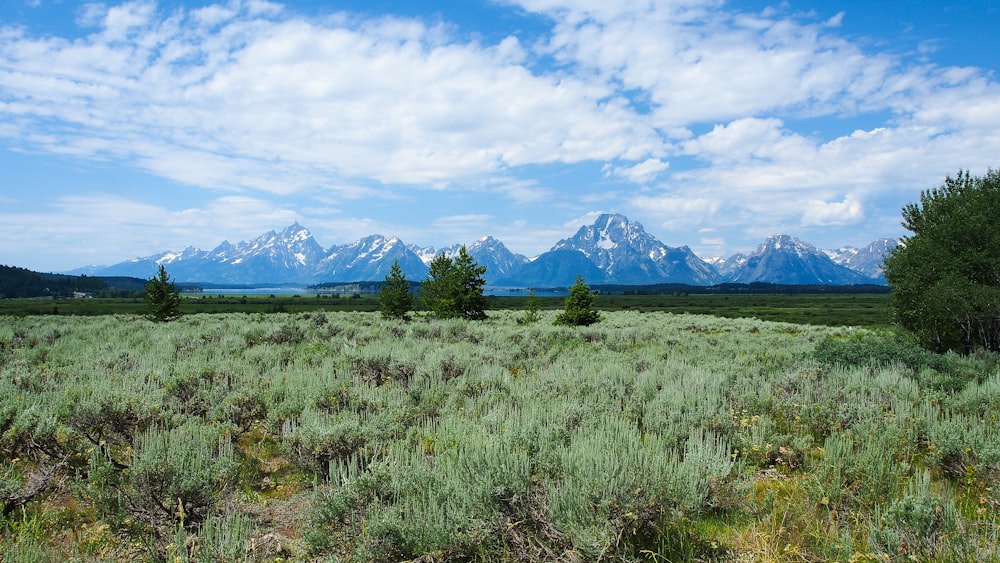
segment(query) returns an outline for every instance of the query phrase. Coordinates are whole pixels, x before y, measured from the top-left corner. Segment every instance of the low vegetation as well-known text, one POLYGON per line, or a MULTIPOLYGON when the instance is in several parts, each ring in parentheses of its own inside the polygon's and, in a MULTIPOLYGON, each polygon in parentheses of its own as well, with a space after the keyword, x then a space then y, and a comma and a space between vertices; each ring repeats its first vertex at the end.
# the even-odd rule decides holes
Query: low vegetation
MULTIPOLYGON (((625 311, 705 314, 729 318, 754 318, 762 320, 833 326, 888 326, 886 307, 889 294, 881 293, 846 294, 840 293, 818 294, 793 294, 753 293, 716 295, 672 293, 655 295, 601 295, 594 301, 594 308, 600 311, 625 311)), ((182 294, 180 306, 182 314, 213 313, 252 313, 365 312, 380 310, 379 295, 349 294, 344 295, 310 294, 182 294)), ((0 299, 0 315, 22 316, 33 315, 79 315, 144 314, 146 310, 142 296, 137 298, 41 299, 0 299)), ((533 295, 525 291, 523 296, 486 296, 486 311, 523 310, 534 307, 538 310, 564 310, 566 296, 533 295)), ((421 304, 418 298, 413 304, 418 311, 421 304)))
POLYGON ((137 315, 2 317, 0 333, 0 555, 5 561, 125 560, 184 561, 765 561, 983 561, 1000 559, 1000 362, 995 354, 933 354, 888 330, 818 326, 659 312, 607 311, 590 327, 554 326, 557 311, 540 308, 537 322, 520 324, 524 310, 491 311, 486 320, 438 319, 421 313, 407 324, 369 312, 187 314, 171 323, 153 323, 137 315))

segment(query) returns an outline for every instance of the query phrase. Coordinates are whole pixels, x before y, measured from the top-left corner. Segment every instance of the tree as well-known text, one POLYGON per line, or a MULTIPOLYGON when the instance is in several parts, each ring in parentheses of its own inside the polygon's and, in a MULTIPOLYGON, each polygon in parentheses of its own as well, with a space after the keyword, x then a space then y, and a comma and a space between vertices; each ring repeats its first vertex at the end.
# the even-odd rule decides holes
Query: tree
POLYGON ((468 254, 465 246, 463 245, 453 263, 456 278, 457 294, 455 301, 456 311, 460 317, 472 320, 482 320, 486 318, 485 310, 487 305, 487 301, 484 292, 486 283, 483 277, 487 270, 486 266, 481 266, 468 254))
POLYGON ((179 291, 169 277, 164 266, 160 264, 158 275, 148 281, 145 285, 146 292, 144 299, 146 311, 146 317, 157 322, 168 322, 181 316, 180 305, 181 299, 179 291))
POLYGON ((559 314, 554 323, 558 325, 587 326, 600 321, 600 313, 593 309, 594 297, 584 279, 582 275, 577 275, 575 284, 570 289, 566 302, 564 312, 559 314))
POLYGON ((454 309, 453 297, 456 292, 452 259, 442 253, 435 257, 429 265, 428 275, 421 284, 421 296, 425 307, 439 317, 443 318, 448 317, 450 312, 454 309))
POLYGON ((956 178, 948 176, 940 187, 922 192, 919 203, 908 203, 902 210, 903 226, 913 234, 903 239, 903 243, 888 255, 884 264, 885 276, 892 290, 890 297, 890 313, 894 322, 917 337, 924 346, 936 351, 950 350, 968 352, 978 347, 988 350, 1000 350, 1000 171, 988 170, 985 176, 977 178, 961 170, 956 178))
POLYGON ((483 277, 487 267, 478 265, 463 246, 454 260, 441 253, 430 262, 428 277, 421 283, 421 293, 426 307, 432 311, 440 318, 463 318, 473 320, 485 319, 486 297, 482 294, 486 283, 483 277))
POLYGON ((410 286, 397 260, 392 265, 389 273, 385 278, 385 282, 380 289, 379 296, 379 309, 384 319, 390 319, 409 320, 409 313, 413 307, 413 297, 410 291, 410 286))
POLYGON ((530 289, 528 298, 525 303, 524 310, 524 314, 515 321, 519 324, 534 324, 540 320, 539 307, 538 301, 534 290, 530 289))

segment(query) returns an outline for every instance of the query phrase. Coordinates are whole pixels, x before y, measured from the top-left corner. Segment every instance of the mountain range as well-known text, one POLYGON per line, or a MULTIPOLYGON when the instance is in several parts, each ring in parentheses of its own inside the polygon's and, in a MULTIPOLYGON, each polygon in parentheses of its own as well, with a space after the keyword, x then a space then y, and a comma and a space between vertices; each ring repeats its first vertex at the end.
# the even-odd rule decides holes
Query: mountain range
MULTIPOLYGON (((592 225, 584 225, 573 236, 557 242, 549 251, 532 258, 511 252, 503 243, 489 235, 465 246, 477 263, 487 267, 485 278, 490 286, 529 287, 562 287, 571 285, 579 274, 590 284, 639 285, 669 283, 707 286, 722 283, 828 284, 832 285, 885 284, 881 269, 883 257, 900 242, 892 239, 880 239, 863 248, 848 247, 824 251, 788 235, 771 235, 752 254, 705 260, 694 254, 688 246, 669 247, 644 230, 642 225, 619 214, 601 214, 592 225)), ((252 240, 233 244, 227 241, 208 251, 189 247, 179 252, 164 252, 107 266, 91 266, 67 272, 76 275, 152 277, 163 264, 173 279, 180 282, 250 284, 301 284, 383 280, 396 260, 411 281, 425 278, 429 263, 437 254, 456 255, 462 245, 458 244, 439 249, 404 244, 399 238, 374 234, 353 243, 323 248, 304 227, 295 222, 280 232, 270 231, 252 240)))

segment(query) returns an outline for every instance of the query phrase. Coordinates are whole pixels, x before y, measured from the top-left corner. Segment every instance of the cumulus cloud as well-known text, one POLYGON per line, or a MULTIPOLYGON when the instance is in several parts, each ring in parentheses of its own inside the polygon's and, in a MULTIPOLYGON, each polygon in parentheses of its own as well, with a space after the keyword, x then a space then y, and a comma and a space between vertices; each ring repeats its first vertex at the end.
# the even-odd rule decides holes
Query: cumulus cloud
MULTIPOLYGON (((983 172, 1000 155, 1000 86, 990 72, 970 67, 946 67, 878 52, 846 38, 839 28, 848 12, 825 16, 795 13, 781 5, 759 12, 740 10, 721 0, 501 0, 505 4, 546 20, 549 27, 535 36, 512 32, 491 42, 470 38, 445 22, 339 13, 306 19, 270 1, 238 0, 165 13, 151 1, 93 4, 80 11, 84 36, 74 39, 34 34, 22 28, 0 27, 0 141, 13 150, 125 164, 190 185, 212 188, 212 198, 239 208, 238 195, 331 197, 348 228, 401 227, 400 234, 417 237, 418 229, 359 218, 367 210, 345 210, 356 201, 410 202, 412 188, 432 189, 435 195, 464 191, 512 203, 525 222, 519 227, 499 209, 488 209, 493 225, 464 230, 475 238, 493 230, 532 245, 594 220, 593 208, 623 209, 680 234, 709 221, 720 230, 704 242, 740 244, 736 232, 757 236, 786 230, 868 225, 874 239, 904 203, 960 166, 983 172)), ((163 209, 119 208, 152 220, 163 209)), ((183 218, 193 225, 199 213, 183 218)))
POLYGON ((651 117, 659 128, 737 118, 767 111, 788 110, 804 113, 854 108, 882 95, 879 90, 892 60, 884 56, 864 54, 858 47, 830 33, 828 22, 804 23, 773 11, 759 14, 724 10, 721 2, 674 1, 636 1, 598 4, 565 0, 522 0, 515 3, 525 9, 545 14, 555 21, 555 30, 547 45, 555 57, 598 73, 609 80, 621 81, 625 88, 645 91, 653 107, 651 117))
POLYGON ((806 209, 802 217, 802 226, 826 226, 855 224, 864 218, 864 210, 862 204, 849 196, 840 201, 833 201, 811 200, 806 203, 806 209))
POLYGON ((639 159, 662 150, 662 140, 613 89, 567 76, 539 75, 521 63, 525 51, 513 35, 494 45, 460 42, 438 26, 389 17, 364 21, 347 15, 309 21, 283 15, 261 3, 239 2, 162 16, 151 2, 133 2, 109 8, 96 4, 84 11, 86 22, 99 30, 79 41, 25 35, 24 31, 6 30, 0 36, 0 113, 14 125, 5 131, 9 142, 35 149, 130 161, 157 174, 191 184, 217 188, 253 188, 282 194, 328 183, 331 178, 362 178, 388 184, 435 185, 500 173, 512 166, 592 160, 639 159))
POLYGON ((669 162, 654 158, 650 158, 636 165, 624 167, 620 166, 610 166, 606 167, 606 171, 610 174, 624 179, 630 182, 638 184, 646 184, 653 181, 659 174, 669 168, 669 162))

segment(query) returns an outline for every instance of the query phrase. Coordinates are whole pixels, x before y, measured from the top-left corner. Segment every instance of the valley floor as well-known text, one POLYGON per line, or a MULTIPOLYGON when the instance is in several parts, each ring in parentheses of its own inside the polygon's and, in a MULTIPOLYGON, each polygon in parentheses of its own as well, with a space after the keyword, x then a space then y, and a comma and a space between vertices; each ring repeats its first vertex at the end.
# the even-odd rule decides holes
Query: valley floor
POLYGON ((492 311, 485 322, 443 321, 420 317, 408 323, 389 322, 370 312, 329 312, 188 314, 173 323, 155 324, 134 315, 0 317, 0 553, 5 561, 276 561, 977 561, 1000 560, 1000 361, 995 355, 937 356, 884 329, 821 326, 661 312, 605 311, 599 324, 577 329, 550 325, 556 312, 543 310, 541 323, 519 324, 520 311, 492 311))

